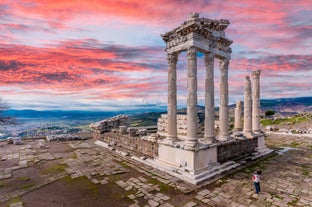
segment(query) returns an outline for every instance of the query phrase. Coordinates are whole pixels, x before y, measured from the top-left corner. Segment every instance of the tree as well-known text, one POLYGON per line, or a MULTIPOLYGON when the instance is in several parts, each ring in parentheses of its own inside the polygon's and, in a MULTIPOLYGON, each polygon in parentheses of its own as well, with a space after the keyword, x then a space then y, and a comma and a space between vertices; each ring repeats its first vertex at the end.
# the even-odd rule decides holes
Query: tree
POLYGON ((265 116, 271 116, 275 114, 276 113, 272 110, 268 110, 265 112, 265 116))
POLYGON ((4 101, 0 98, 0 126, 10 125, 11 124, 15 124, 15 120, 14 117, 5 115, 5 113, 9 108, 6 102, 4 101))

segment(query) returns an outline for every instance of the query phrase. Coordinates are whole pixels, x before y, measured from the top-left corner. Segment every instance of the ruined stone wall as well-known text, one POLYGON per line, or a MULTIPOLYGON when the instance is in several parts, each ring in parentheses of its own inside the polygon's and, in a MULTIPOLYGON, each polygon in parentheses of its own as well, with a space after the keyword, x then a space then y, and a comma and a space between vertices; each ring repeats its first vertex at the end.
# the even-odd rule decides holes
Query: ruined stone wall
POLYGON ((220 145, 217 150, 217 161, 221 163, 247 155, 252 153, 256 151, 255 150, 257 146, 257 138, 253 138, 253 139, 242 140, 238 140, 236 139, 230 142, 225 143, 220 145))
MULTIPOLYGON (((186 135, 187 133, 187 115, 180 114, 178 115, 177 116, 177 131, 178 135, 186 135)), ((157 132, 161 134, 167 134, 168 132, 168 118, 167 114, 162 114, 160 118, 158 118, 157 127, 158 128, 157 132)), ((200 124, 198 124, 198 132, 200 135, 201 131, 201 128, 200 124)), ((199 117, 197 122, 199 123, 199 119, 199 117)))
POLYGON ((144 155, 153 158, 158 157, 158 147, 157 138, 150 137, 146 136, 138 136, 134 137, 129 135, 130 134, 123 134, 107 132, 102 134, 97 132, 94 132, 93 136, 94 138, 105 142, 106 143, 111 144, 112 146, 125 148, 125 149, 133 151, 138 154, 140 155, 144 155))

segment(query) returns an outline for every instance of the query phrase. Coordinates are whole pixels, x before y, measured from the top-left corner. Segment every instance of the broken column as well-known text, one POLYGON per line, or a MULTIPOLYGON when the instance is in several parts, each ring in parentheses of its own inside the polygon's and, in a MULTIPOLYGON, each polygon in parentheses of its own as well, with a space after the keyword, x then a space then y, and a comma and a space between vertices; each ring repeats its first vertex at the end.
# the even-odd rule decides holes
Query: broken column
POLYGON ((235 113, 235 117, 233 118, 235 118, 234 125, 234 131, 242 131, 242 101, 238 100, 236 103, 235 113))
POLYGON ((260 133, 261 132, 260 123, 260 76, 261 72, 259 69, 258 71, 254 71, 252 74, 253 78, 253 88, 252 105, 253 105, 252 110, 252 131, 256 133, 260 133))
POLYGON ((197 111, 197 57, 196 53, 197 49, 195 47, 191 47, 187 49, 188 65, 188 69, 187 90, 187 135, 185 141, 185 145, 192 147, 196 146, 198 141, 197 120, 198 120, 197 111))
POLYGON ((229 129, 228 110, 228 72, 229 60, 227 59, 221 59, 220 62, 220 73, 221 71, 220 78, 220 101, 219 118, 220 130, 218 138, 219 141, 227 141, 229 138, 229 129))
POLYGON ((205 56, 204 60, 206 69, 205 88, 205 131, 204 136, 205 140, 211 143, 215 142, 214 125, 214 74, 214 54, 212 53, 206 53, 205 56))
POLYGON ((244 88, 244 124, 243 133, 245 137, 251 138, 252 126, 252 105, 251 88, 251 82, 249 76, 246 76, 244 88))

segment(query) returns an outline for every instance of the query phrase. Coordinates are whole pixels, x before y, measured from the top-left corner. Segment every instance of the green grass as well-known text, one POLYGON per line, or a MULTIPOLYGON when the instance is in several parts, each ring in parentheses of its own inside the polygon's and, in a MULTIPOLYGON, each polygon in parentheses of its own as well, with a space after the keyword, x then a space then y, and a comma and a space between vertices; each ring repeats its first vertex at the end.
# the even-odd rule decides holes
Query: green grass
POLYGON ((36 184, 33 184, 29 183, 31 184, 26 184, 21 186, 20 188, 23 190, 28 190, 34 186, 36 184))
POLYGON ((296 148, 301 145, 299 144, 301 143, 294 141, 292 141, 289 145, 289 147, 296 148))
POLYGON ((21 199, 21 197, 16 197, 14 198, 13 198, 8 201, 8 205, 7 206, 9 207, 11 204, 23 201, 21 199))
POLYGON ((161 182, 156 179, 152 178, 150 178, 149 177, 148 182, 154 185, 158 185, 160 187, 160 191, 158 192, 164 193, 168 191, 170 187, 170 186, 161 182))
POLYGON ((0 187, 3 187, 4 185, 4 184, 1 180, 0 182, 0 187))
POLYGON ((28 181, 32 180, 28 177, 24 177, 26 176, 17 178, 17 180, 22 181, 28 181))
POLYGON ((295 199, 290 202, 287 203, 288 206, 297 206, 297 204, 299 200, 299 199, 297 196, 295 199))
POLYGON ((73 179, 69 176, 66 176, 62 179, 68 183, 82 183, 94 197, 98 196, 99 194, 99 190, 98 185, 97 185, 92 182, 86 177, 84 176, 73 179))
POLYGON ((307 166, 303 165, 301 166, 302 168, 302 175, 307 176, 309 176, 310 170, 311 169, 307 166))
POLYGON ((286 118, 270 119, 263 119, 261 120, 261 124, 264 126, 279 124, 279 125, 288 124, 295 124, 305 122, 310 120, 310 118, 305 116, 295 116, 293 117, 286 118))
POLYGON ((54 174, 64 172, 66 167, 68 166, 65 164, 56 164, 54 165, 49 167, 42 170, 42 173, 45 174, 54 174))

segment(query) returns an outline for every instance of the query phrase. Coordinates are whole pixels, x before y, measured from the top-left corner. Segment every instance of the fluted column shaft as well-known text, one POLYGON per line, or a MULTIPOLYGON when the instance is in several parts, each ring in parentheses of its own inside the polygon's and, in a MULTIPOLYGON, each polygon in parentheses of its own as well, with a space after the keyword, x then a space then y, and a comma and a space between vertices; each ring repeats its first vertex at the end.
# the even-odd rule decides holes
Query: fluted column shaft
POLYGON ((251 82, 249 76, 246 76, 244 87, 244 127, 243 132, 245 136, 249 137, 250 133, 251 135, 252 127, 252 105, 251 88, 251 82))
POLYGON ((172 141, 176 139, 177 139, 177 94, 176 77, 177 79, 176 70, 176 66, 178 58, 178 55, 175 53, 170 53, 172 54, 167 54, 168 66, 168 129, 167 140, 171 140, 172 141))
POLYGON ((235 118, 234 125, 235 123, 234 130, 237 131, 242 131, 242 100, 241 102, 240 100, 236 102, 235 115, 234 120, 235 118))
POLYGON ((186 145, 195 146, 197 142, 197 135, 198 137, 197 130, 197 124, 198 120, 197 113, 197 62, 196 49, 195 47, 191 47, 187 49, 188 65, 188 69, 187 90, 187 132, 186 145))
POLYGON ((212 142, 216 141, 215 140, 214 125, 214 54, 212 53, 206 53, 204 59, 206 69, 205 86, 205 125, 204 123, 205 128, 204 137, 207 141, 212 142))
POLYGON ((221 141, 225 141, 229 139, 229 132, 228 113, 228 74, 229 60, 227 59, 224 59, 220 60, 220 73, 221 71, 220 77, 221 75, 220 82, 220 102, 219 117, 220 131, 219 138, 217 138, 221 141))
POLYGON ((257 133, 261 132, 260 123, 260 77, 261 71, 259 70, 258 71, 254 71, 252 74, 253 76, 253 87, 252 106, 252 128, 253 132, 257 133))

